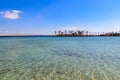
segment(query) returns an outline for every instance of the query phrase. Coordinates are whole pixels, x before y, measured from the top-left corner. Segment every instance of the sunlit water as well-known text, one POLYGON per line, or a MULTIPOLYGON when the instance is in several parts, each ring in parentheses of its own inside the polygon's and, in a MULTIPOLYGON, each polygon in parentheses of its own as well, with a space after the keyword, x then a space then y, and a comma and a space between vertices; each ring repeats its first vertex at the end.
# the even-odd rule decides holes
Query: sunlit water
POLYGON ((120 37, 0 37, 0 80, 120 80, 120 37))

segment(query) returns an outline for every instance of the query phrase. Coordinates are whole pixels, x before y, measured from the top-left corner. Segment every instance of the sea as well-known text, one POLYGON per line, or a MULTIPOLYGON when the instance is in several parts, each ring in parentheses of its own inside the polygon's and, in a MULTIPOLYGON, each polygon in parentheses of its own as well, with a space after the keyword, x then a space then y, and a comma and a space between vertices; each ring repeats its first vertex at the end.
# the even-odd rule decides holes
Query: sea
POLYGON ((19 37, 15 36, 17 37, 0 37, 0 80, 120 80, 120 37, 69 37, 50 37, 46 36, 28 37, 19 37))

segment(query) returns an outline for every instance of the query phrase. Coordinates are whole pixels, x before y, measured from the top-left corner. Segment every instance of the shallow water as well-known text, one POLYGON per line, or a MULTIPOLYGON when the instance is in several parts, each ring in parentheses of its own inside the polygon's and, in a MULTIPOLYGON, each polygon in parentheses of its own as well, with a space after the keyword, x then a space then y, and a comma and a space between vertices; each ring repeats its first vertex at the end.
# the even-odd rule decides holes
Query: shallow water
POLYGON ((120 80, 120 37, 0 37, 0 80, 120 80))

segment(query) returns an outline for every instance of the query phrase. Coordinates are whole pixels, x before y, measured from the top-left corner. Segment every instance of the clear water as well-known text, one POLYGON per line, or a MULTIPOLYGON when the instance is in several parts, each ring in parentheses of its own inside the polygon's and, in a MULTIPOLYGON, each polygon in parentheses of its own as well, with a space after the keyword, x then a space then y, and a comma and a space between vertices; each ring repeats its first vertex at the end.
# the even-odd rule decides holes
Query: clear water
POLYGON ((120 80, 120 37, 0 37, 0 80, 120 80))

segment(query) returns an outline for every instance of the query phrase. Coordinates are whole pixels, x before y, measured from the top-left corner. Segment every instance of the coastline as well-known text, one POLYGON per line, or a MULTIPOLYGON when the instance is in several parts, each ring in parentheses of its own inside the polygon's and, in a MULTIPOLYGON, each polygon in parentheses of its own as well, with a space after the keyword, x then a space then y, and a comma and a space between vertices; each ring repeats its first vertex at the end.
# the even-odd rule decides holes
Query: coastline
POLYGON ((120 37, 120 36, 105 36, 101 35, 103 36, 96 35, 84 36, 62 36, 50 35, 0 35, 0 37, 120 37))
POLYGON ((51 35, 40 35, 36 34, 38 35, 34 34, 0 34, 0 37, 37 37, 38 36, 39 37, 40 36, 42 37, 47 36, 45 37, 49 36, 53 36, 51 35))
POLYGON ((41 34, 43 35, 39 34, 0 34, 0 37, 120 37, 120 35, 45 35, 41 34))

